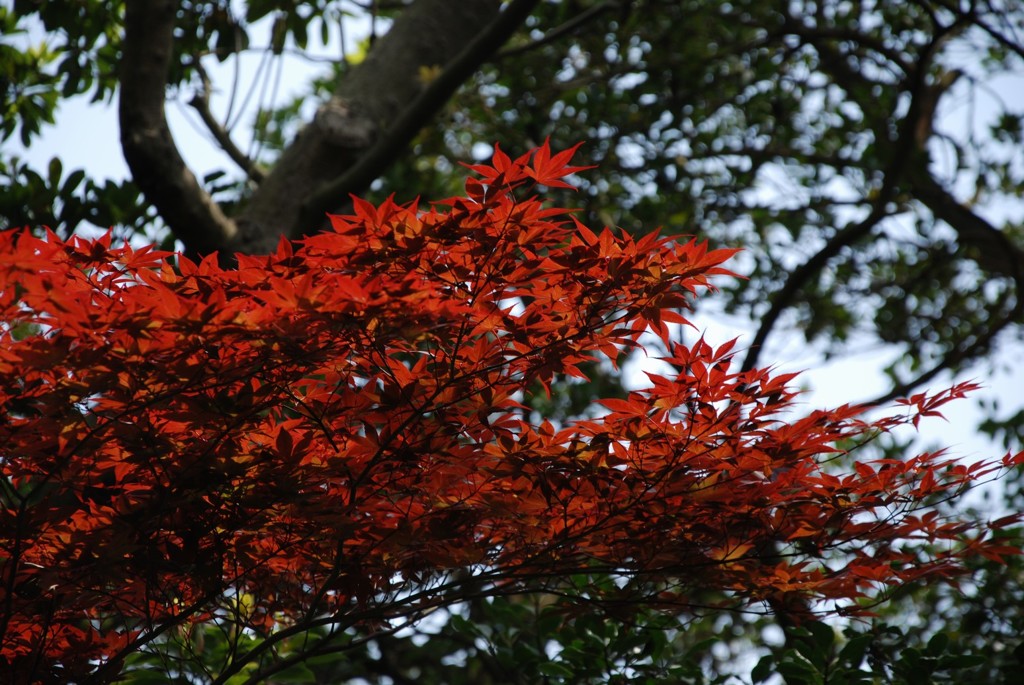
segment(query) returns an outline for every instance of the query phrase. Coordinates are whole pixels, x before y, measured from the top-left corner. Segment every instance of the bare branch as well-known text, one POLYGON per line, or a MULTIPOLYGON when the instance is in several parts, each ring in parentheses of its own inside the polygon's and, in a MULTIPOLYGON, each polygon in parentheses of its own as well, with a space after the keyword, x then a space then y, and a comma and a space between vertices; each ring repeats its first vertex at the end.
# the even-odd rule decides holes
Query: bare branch
MULTIPOLYGON (((1024 250, 989 222, 956 199, 951 192, 937 182, 926 165, 908 168, 906 177, 913 196, 931 211, 935 218, 944 222, 955 231, 960 246, 972 249, 968 254, 983 270, 1011 279, 1015 288, 1001 298, 1013 297, 1014 306, 1005 314, 949 351, 935 366, 911 380, 898 384, 889 391, 871 401, 872 405, 884 404, 898 397, 903 397, 941 373, 987 352, 998 334, 1010 325, 1020 321, 1024 312, 1024 250)), ((923 90, 923 104, 918 110, 919 120, 915 126, 915 142, 921 155, 927 159, 926 146, 934 128, 933 121, 940 96, 949 89, 959 76, 959 72, 947 72, 935 85, 923 90)))
MULTIPOLYGON (((1024 45, 1018 37, 1005 34, 996 27, 987 23, 979 8, 972 2, 966 10, 961 7, 960 3, 943 1, 939 5, 963 21, 976 26, 986 33, 1000 45, 1020 58, 1024 58, 1024 45)), ((1012 15, 1008 9, 1005 13, 999 10, 991 3, 987 3, 990 10, 988 14, 996 19, 1003 19, 1012 34, 1013 27, 1009 19, 1012 15)))
POLYGON ((868 33, 841 26, 834 26, 826 23, 810 26, 791 16, 787 16, 781 28, 781 33, 797 36, 803 41, 820 49, 826 42, 832 44, 841 43, 854 45, 876 53, 888 60, 899 68, 905 74, 912 72, 913 64, 904 53, 887 45, 885 41, 868 33))
POLYGON ((202 90, 194 95, 189 104, 196 110, 204 124, 222 149, 246 174, 254 183, 259 184, 265 176, 265 171, 239 149, 230 136, 227 130, 216 120, 209 107, 210 79, 197 58, 193 65, 200 76, 202 83, 202 90))

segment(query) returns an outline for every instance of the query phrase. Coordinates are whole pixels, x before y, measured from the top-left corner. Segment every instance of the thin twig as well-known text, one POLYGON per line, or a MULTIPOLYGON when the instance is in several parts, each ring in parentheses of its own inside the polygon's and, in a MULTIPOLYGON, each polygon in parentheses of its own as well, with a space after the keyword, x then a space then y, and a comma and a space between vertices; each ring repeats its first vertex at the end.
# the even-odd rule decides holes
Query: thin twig
POLYGON ((193 96, 189 103, 197 112, 202 121, 223 151, 239 166, 254 183, 259 184, 265 177, 265 171, 239 149, 230 136, 227 130, 216 120, 209 106, 209 95, 211 84, 207 73, 196 59, 193 65, 202 80, 202 89, 193 96))
POLYGON ((569 20, 547 32, 543 37, 520 46, 512 47, 502 50, 494 57, 496 61, 509 57, 516 56, 554 42, 576 31, 588 22, 607 10, 619 8, 623 4, 618 0, 607 0, 591 7, 569 20))

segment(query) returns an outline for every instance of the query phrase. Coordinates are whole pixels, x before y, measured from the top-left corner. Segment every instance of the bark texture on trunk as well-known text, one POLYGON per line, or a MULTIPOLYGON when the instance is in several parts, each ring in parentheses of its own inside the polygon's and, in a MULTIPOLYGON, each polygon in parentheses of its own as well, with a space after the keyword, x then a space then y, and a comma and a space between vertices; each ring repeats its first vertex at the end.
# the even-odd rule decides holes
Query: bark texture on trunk
POLYGON ((120 75, 119 123, 122 151, 135 182, 190 253, 208 253, 222 248, 237 239, 237 227, 203 189, 182 158, 174 142, 165 117, 165 103, 167 76, 173 53, 175 18, 179 3, 175 0, 129 0, 126 4, 125 25, 120 75))
MULTIPOLYGON (((280 236, 297 237, 311 228, 302 224, 308 218, 307 201, 320 185, 343 174, 377 143, 388 127, 424 88, 421 68, 444 67, 486 26, 498 15, 500 6, 497 0, 419 0, 400 15, 388 32, 376 43, 365 60, 345 75, 330 101, 321 106, 316 115, 284 152, 238 218, 240 232, 237 250, 250 253, 264 252, 273 248, 280 236)), ((320 217, 329 208, 320 208, 320 217)))
POLYGON ((164 115, 167 76, 173 57, 175 20, 179 5, 175 0, 127 0, 119 114, 123 152, 135 181, 189 253, 229 252, 260 253, 272 250, 282 235, 292 239, 318 227, 305 224, 321 222, 324 213, 339 208, 347 199, 340 180, 357 167, 357 178, 380 171, 402 153, 409 139, 439 110, 455 90, 515 32, 536 5, 538 0, 514 0, 503 9, 500 0, 418 0, 398 16, 389 31, 375 44, 365 60, 344 74, 334 93, 288 147, 236 217, 226 216, 188 169, 173 140, 164 115), (435 83, 427 83, 424 75, 438 75, 435 83))

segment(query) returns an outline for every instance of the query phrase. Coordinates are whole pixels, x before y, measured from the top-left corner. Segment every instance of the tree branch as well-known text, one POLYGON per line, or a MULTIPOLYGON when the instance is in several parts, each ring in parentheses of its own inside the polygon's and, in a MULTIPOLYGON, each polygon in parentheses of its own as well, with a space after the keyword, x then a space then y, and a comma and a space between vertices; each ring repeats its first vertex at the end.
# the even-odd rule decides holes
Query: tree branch
POLYGON ((271 250, 282 235, 293 238, 326 225, 324 214, 341 206, 347 199, 344 192, 323 192, 315 202, 310 199, 326 183, 352 172, 354 166, 373 171, 394 161, 382 151, 396 156, 408 139, 386 142, 371 155, 372 162, 364 159, 386 137, 385 130, 408 131, 410 123, 395 128, 395 123, 404 113, 406 122, 432 114, 443 102, 421 110, 419 105, 410 113, 410 104, 427 102, 420 98, 425 88, 438 94, 451 77, 442 72, 438 83, 424 84, 424 75, 449 65, 503 14, 514 16, 525 0, 515 0, 502 11, 498 0, 418 0, 397 16, 390 29, 374 43, 365 60, 343 74, 332 96, 288 146, 238 216, 239 238, 234 248, 251 254, 271 250))
MULTIPOLYGON (((790 274, 782 288, 772 295, 770 310, 763 318, 741 367, 744 372, 756 367, 765 341, 773 329, 783 311, 791 305, 793 300, 806 283, 828 265, 829 260, 843 248, 853 243, 870 232, 877 223, 887 216, 886 207, 897 193, 900 182, 912 166, 911 160, 920 161, 917 135, 922 110, 929 110, 926 95, 929 87, 926 80, 929 68, 940 45, 961 27, 955 24, 948 27, 937 26, 931 41, 921 51, 914 70, 908 75, 905 90, 911 98, 907 113, 899 123, 898 131, 891 141, 891 151, 883 176, 883 185, 872 204, 873 209, 865 219, 840 231, 813 257, 790 274)), ((832 68, 836 83, 851 93, 851 81, 862 77, 849 69, 842 57, 828 45, 816 44, 824 64, 832 68)), ((878 127, 879 144, 884 140, 884 128, 878 127)), ((931 116, 934 111, 933 105, 926 115, 931 116)))
POLYGON ((897 398, 908 396, 914 389, 930 381, 945 371, 951 369, 961 363, 984 354, 988 350, 998 334, 1011 324, 1019 322, 1024 311, 1024 300, 1019 296, 1020 291, 1019 286, 1013 296, 1015 297, 1014 307, 965 345, 961 345, 950 351, 934 366, 911 380, 897 384, 889 391, 865 403, 866 406, 877 406, 885 404, 897 398))
POLYGON ((265 171, 240 150, 231 138, 227 130, 217 121, 209 107, 209 95, 211 88, 211 82, 199 59, 195 58, 193 65, 202 80, 202 90, 194 95, 189 104, 196 110, 204 124, 224 152, 245 172, 249 179, 258 185, 265 177, 265 171))
MULTIPOLYGON (((900 135, 895 142, 895 153, 885 175, 886 189, 881 196, 891 196, 899 182, 905 184, 911 195, 931 211, 935 218, 944 222, 956 231, 960 245, 973 249, 972 259, 984 270, 1012 279, 1015 285, 1014 306, 1003 316, 967 341, 951 350, 933 367, 909 381, 900 383, 867 404, 874 406, 886 403, 897 397, 903 396, 947 370, 984 352, 1002 330, 1022 317, 1024 306, 1024 250, 1002 232, 960 202, 935 180, 928 168, 927 145, 931 137, 939 99, 956 81, 958 72, 946 72, 932 85, 925 81, 926 67, 939 44, 961 27, 955 24, 938 31, 919 62, 909 90, 912 96, 911 105, 900 127, 900 135), (918 160, 918 164, 908 164, 907 159, 918 160)), ((848 227, 835 236, 821 251, 792 273, 782 288, 774 295, 770 309, 763 318, 742 366, 744 371, 754 368, 764 343, 784 309, 788 307, 803 285, 823 268, 840 248, 855 241, 885 216, 880 212, 885 203, 875 202, 875 209, 863 222, 848 227)), ((854 76, 840 68, 837 80, 843 83, 854 76)))
POLYGON ((236 236, 237 228, 202 188, 183 160, 172 138, 164 113, 167 76, 173 52, 173 34, 178 3, 173 0, 129 0, 126 4, 125 33, 121 60, 119 114, 122 151, 135 181, 178 239, 184 243, 189 254, 206 253, 222 249, 236 236))
POLYGON ((1004 233, 956 199, 946 188, 942 187, 926 169, 920 169, 908 174, 913 195, 938 219, 946 223, 957 233, 958 241, 962 246, 974 248, 971 258, 984 270, 1013 279, 1019 292, 1024 292, 1024 250, 1016 244, 1004 233))
POLYGON ((571 19, 545 33, 542 37, 526 44, 502 50, 495 56, 497 60, 522 54, 556 41, 566 35, 574 33, 588 22, 595 18, 605 11, 622 8, 623 4, 620 0, 605 0, 581 12, 571 19))
POLYGON ((432 116, 443 107, 458 89, 490 55, 514 33, 531 13, 539 0, 513 0, 478 36, 448 64, 439 76, 430 83, 406 108, 371 150, 361 157, 358 162, 343 175, 319 187, 309 198, 303 208, 301 224, 314 231, 322 222, 324 214, 334 209, 350 194, 358 194, 366 190, 369 186, 406 147, 432 116))
MULTIPOLYGON (((1012 52, 1020 58, 1024 58, 1024 45, 1020 40, 1007 36, 995 27, 987 23, 975 3, 970 3, 968 11, 963 10, 958 2, 940 2, 939 5, 959 18, 978 27, 1003 47, 1012 52)), ((997 19, 1008 20, 1007 13, 1000 12, 992 3, 986 3, 991 11, 987 15, 997 19)), ((925 4, 918 2, 919 6, 925 4)))
POLYGON ((749 371, 757 365, 760 353, 764 344, 784 310, 790 307, 794 299, 807 282, 827 266, 828 262, 839 253, 841 249, 854 243, 869 233, 887 214, 884 209, 886 203, 876 201, 870 213, 863 220, 848 225, 838 232, 813 256, 789 274, 782 288, 773 294, 769 310, 763 317, 742 364, 741 372, 749 371))
POLYGON ((897 384, 888 392, 872 400, 868 404, 876 406, 907 395, 915 389, 942 373, 966 361, 984 354, 990 347, 997 335, 1012 324, 1021 322, 1024 311, 1024 251, 1003 232, 956 200, 952 194, 938 183, 926 168, 912 170, 908 175, 914 196, 931 211, 934 217, 946 223, 957 233, 958 241, 962 247, 973 248, 973 253, 968 256, 984 270, 1011 279, 1015 289, 1001 298, 1014 297, 1014 306, 994 322, 987 325, 984 330, 950 350, 936 365, 911 380, 897 384))

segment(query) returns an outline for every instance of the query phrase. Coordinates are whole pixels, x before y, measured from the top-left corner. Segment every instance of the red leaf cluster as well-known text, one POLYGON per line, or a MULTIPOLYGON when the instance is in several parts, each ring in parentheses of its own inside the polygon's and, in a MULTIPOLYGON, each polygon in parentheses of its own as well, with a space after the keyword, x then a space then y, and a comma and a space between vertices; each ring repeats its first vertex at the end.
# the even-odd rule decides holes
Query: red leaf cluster
MULTIPOLYGON (((685 603, 690 593, 711 591, 748 603, 804 598, 849 602, 878 587, 951 572, 963 555, 1006 553, 963 524, 918 508, 928 499, 955 492, 1000 465, 959 466, 939 454, 858 464, 848 473, 827 466, 844 445, 918 416, 863 423, 855 406, 789 419, 790 377, 731 370, 731 345, 678 344, 669 331, 733 252, 654 233, 637 239, 614 230, 592 231, 563 210, 524 196, 532 185, 563 186, 572 151, 552 155, 546 146, 515 160, 496 150, 492 164, 475 166, 466 194, 426 208, 355 201, 354 216, 332 217, 333 230, 224 269, 213 256, 198 263, 149 249, 11 232, 0 235, 0 650, 12 674, 29 667, 73 680, 104 669, 115 674, 121 657, 174 625, 222 616, 231 593, 248 593, 252 607, 233 619, 262 635, 312 616, 381 620, 444 600, 447 574, 467 567, 490 587, 508 591, 534 579, 604 571, 663 583, 659 601, 685 603), (564 426, 531 422, 524 397, 560 376, 583 377, 580 364, 635 349, 646 332, 657 334, 676 376, 650 376, 650 388, 603 402, 607 415, 564 426)), ((966 386, 941 397, 912 399, 920 414, 930 414, 966 386)))

